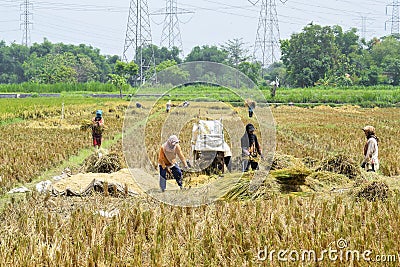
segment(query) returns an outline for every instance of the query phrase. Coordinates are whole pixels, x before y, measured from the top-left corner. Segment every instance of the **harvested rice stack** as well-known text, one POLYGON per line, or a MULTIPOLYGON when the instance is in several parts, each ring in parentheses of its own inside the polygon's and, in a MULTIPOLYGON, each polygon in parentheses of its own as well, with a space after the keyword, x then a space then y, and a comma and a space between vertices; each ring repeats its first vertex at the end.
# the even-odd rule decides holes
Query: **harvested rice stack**
POLYGON ((302 160, 303 164, 307 167, 313 169, 317 167, 320 163, 321 162, 317 159, 313 158, 309 156, 308 156, 304 158, 302 158, 302 160))
POLYGON ((368 200, 369 201, 383 200, 387 199, 389 193, 389 189, 388 185, 384 182, 378 181, 374 181, 363 188, 356 194, 357 198, 364 198, 368 200))
POLYGON ((96 134, 102 134, 104 132, 105 128, 105 126, 97 126, 92 124, 94 123, 90 120, 86 120, 88 119, 84 120, 81 123, 80 129, 83 131, 90 130, 94 129, 96 134))
POLYGON ((250 179, 246 178, 241 178, 230 191, 223 196, 223 199, 228 200, 246 200, 251 198, 251 194, 249 191, 250 179))
POLYGON ((353 185, 354 181, 349 179, 348 177, 342 174, 335 173, 326 171, 317 171, 319 172, 314 172, 309 175, 306 179, 306 183, 312 190, 317 192, 326 191, 330 191, 334 189, 339 188, 339 189, 344 187, 347 188, 353 185))
POLYGON ((311 174, 311 170, 307 168, 300 166, 296 167, 279 170, 273 171, 271 173, 273 177, 275 177, 280 184, 295 185, 304 185, 306 180, 306 177, 311 174))
POLYGON ((83 131, 85 131, 89 129, 91 129, 91 128, 93 124, 91 120, 86 120, 88 119, 84 120, 81 123, 80 129, 83 131))
POLYGON ((291 155, 287 155, 276 153, 275 153, 273 161, 271 166, 271 170, 275 170, 282 169, 291 168, 297 166, 302 165, 301 160, 298 159, 291 155))
POLYGON ((333 172, 346 175, 348 177, 352 179, 356 178, 360 173, 360 171, 358 165, 350 158, 346 155, 342 154, 339 154, 332 156, 322 161, 321 166, 316 169, 317 171, 320 170, 333 172))
POLYGON ((118 171, 121 169, 121 160, 119 155, 115 153, 111 153, 109 154, 103 155, 103 156, 99 158, 97 154, 93 154, 85 160, 84 167, 84 171, 86 172, 99 173, 110 173, 118 171))

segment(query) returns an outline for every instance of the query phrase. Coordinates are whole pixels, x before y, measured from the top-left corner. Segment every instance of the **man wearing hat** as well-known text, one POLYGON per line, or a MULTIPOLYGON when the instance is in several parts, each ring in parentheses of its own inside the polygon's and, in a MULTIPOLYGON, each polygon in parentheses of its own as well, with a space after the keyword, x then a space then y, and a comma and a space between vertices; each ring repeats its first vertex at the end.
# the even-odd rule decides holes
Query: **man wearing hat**
POLYGON ((364 159, 361 165, 362 169, 363 168, 367 171, 371 171, 375 172, 379 169, 378 150, 378 145, 379 139, 375 134, 375 128, 372 126, 368 125, 361 129, 364 131, 367 141, 365 144, 364 149, 364 159))
POLYGON ((166 188, 166 177, 167 171, 172 172, 173 175, 179 187, 182 189, 182 172, 178 165, 176 161, 176 156, 178 156, 184 165, 185 169, 189 168, 188 167, 186 160, 183 154, 180 146, 178 137, 175 135, 171 135, 165 143, 161 147, 159 153, 158 161, 160 174, 160 187, 162 192, 164 192, 166 188))
POLYGON ((260 155, 262 159, 263 157, 262 150, 260 145, 259 145, 257 137, 254 133, 255 132, 255 128, 253 124, 247 124, 246 127, 246 131, 242 138, 241 137, 241 142, 243 162, 243 172, 248 172, 250 165, 253 171, 258 169, 258 155, 260 155))

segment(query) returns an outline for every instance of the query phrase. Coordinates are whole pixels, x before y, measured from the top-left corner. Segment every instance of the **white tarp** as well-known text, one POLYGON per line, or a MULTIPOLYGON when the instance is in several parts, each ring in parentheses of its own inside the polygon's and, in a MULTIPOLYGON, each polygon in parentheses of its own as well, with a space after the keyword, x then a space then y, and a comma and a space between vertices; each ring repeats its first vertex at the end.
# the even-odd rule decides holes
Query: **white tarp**
POLYGON ((224 151, 224 146, 223 126, 220 120, 208 120, 210 121, 203 120, 199 120, 199 123, 193 125, 192 134, 192 146, 193 150, 202 151, 224 151))

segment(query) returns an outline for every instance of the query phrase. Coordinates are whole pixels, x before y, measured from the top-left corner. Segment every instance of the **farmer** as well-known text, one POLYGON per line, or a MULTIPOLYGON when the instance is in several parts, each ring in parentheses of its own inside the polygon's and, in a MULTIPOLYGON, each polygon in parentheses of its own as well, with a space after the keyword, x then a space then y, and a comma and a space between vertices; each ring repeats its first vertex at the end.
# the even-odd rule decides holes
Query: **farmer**
POLYGON ((246 127, 246 131, 242 138, 241 139, 242 157, 243 161, 243 172, 248 172, 250 165, 253 171, 258 169, 258 155, 260 155, 262 160, 264 158, 262 152, 262 150, 258 142, 257 137, 254 133, 255 131, 255 127, 251 124, 247 124, 246 127))
POLYGON ((93 145, 95 148, 100 149, 102 142, 102 133, 104 125, 104 119, 102 115, 103 114, 102 110, 98 110, 96 111, 96 115, 93 119, 92 117, 92 129, 93 145))
POLYGON ((365 169, 366 171, 370 171, 374 172, 378 170, 379 169, 378 150, 378 145, 379 139, 375 134, 375 128, 372 126, 365 126, 365 127, 361 129, 364 131, 367 141, 365 144, 364 149, 364 159, 361 165, 361 167, 365 169))
POLYGON ((176 161, 176 156, 178 156, 181 161, 184 165, 184 168, 187 169, 188 167, 187 162, 183 154, 180 146, 178 137, 175 135, 171 135, 165 143, 160 148, 158 160, 160 176, 160 187, 162 192, 164 192, 166 188, 166 176, 167 172, 172 173, 179 187, 182 189, 182 172, 178 165, 176 161))
POLYGON ((256 105, 256 102, 249 99, 248 98, 245 102, 245 106, 249 107, 248 108, 248 113, 250 118, 253 117, 253 113, 256 105))
POLYGON ((170 111, 171 105, 171 100, 169 100, 166 104, 166 112, 168 113, 170 111))
POLYGON ((181 106, 186 107, 188 107, 190 103, 188 102, 190 101, 184 101, 183 105, 181 106))
POLYGON ((248 108, 249 117, 251 118, 253 116, 253 112, 254 112, 252 107, 249 105, 248 108))
POLYGON ((224 153, 224 162, 229 172, 231 172, 231 160, 232 154, 231 150, 229 146, 225 141, 223 145, 224 153))

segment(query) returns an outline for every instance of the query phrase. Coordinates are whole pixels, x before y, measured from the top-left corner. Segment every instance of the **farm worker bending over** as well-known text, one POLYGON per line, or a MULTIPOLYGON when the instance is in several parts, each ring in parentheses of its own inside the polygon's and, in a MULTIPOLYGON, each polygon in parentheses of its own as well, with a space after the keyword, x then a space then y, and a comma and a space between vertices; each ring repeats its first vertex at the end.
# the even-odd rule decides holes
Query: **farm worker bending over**
POLYGON ((100 149, 102 142, 102 135, 104 124, 104 119, 102 115, 103 114, 102 110, 98 110, 96 111, 96 115, 93 119, 92 117, 92 128, 93 146, 96 148, 100 149))
POLYGON ((257 137, 254 133, 255 129, 255 127, 251 124, 247 124, 246 127, 246 131, 241 140, 242 155, 243 161, 243 172, 248 172, 250 165, 253 171, 258 169, 258 156, 259 154, 263 160, 263 157, 262 150, 258 142, 257 137))
POLYGON ((364 150, 364 159, 361 165, 361 167, 365 169, 366 171, 370 171, 374 172, 378 170, 379 169, 378 150, 378 146, 379 138, 375 136, 375 128, 372 126, 364 126, 363 130, 367 139, 367 142, 365 143, 364 150))
POLYGON ((166 175, 167 171, 171 171, 179 187, 182 189, 182 172, 177 163, 176 162, 176 156, 178 156, 183 164, 185 169, 189 168, 188 167, 186 160, 183 154, 180 146, 178 137, 175 135, 171 135, 165 143, 160 148, 158 161, 160 174, 160 187, 163 193, 166 188, 166 175))

